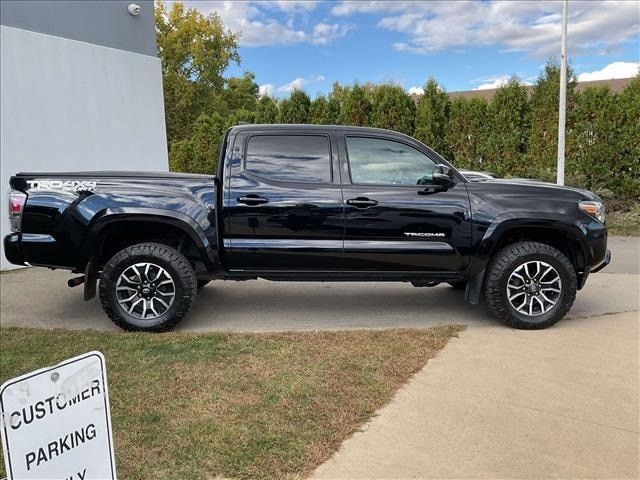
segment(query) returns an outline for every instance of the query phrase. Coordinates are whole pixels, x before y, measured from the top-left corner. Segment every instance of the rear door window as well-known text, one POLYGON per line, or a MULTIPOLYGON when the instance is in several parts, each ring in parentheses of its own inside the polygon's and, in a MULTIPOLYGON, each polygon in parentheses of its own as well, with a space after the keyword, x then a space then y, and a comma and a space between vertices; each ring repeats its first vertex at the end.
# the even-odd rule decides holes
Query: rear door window
POLYGON ((256 135, 249 138, 245 161, 245 168, 247 172, 265 179, 286 182, 311 183, 331 183, 331 162, 329 137, 322 135, 256 135))

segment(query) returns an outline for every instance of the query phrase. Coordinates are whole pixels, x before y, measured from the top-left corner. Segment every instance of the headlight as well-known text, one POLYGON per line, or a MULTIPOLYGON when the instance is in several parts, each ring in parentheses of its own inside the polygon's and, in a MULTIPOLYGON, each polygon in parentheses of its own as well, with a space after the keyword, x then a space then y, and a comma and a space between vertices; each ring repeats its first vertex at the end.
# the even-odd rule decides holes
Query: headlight
POLYGON ((599 221, 604 224, 605 222, 605 208, 603 203, 596 201, 581 201, 579 205, 580 210, 594 217, 599 221))

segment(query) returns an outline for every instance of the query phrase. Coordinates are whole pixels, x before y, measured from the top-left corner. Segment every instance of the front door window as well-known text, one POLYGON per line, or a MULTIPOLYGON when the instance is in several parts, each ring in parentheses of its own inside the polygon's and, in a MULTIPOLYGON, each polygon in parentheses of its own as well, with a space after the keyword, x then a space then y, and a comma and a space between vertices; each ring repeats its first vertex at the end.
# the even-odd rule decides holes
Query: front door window
POLYGON ((352 184, 361 185, 422 185, 431 183, 432 175, 435 166, 435 162, 415 148, 399 142, 379 138, 357 137, 348 136, 346 140, 352 184))

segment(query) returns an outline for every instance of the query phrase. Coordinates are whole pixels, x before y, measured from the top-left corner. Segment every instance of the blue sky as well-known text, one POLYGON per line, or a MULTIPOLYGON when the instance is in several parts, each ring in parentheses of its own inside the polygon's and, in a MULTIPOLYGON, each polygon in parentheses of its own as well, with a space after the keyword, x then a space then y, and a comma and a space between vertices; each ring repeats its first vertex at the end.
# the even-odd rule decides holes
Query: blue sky
MULTIPOLYGON (((559 55, 562 3, 553 1, 452 1, 448 2, 390 1, 291 1, 186 1, 188 6, 197 8, 205 14, 216 11, 227 27, 241 35, 240 45, 241 65, 231 67, 226 75, 239 75, 245 70, 254 72, 262 91, 277 96, 286 96, 293 87, 303 88, 312 96, 329 91, 334 80, 344 84, 372 82, 394 82, 409 90, 421 87, 429 76, 434 76, 449 92, 496 86, 514 73, 527 82, 534 82, 549 55, 559 55)), ((640 0, 585 1, 569 0, 569 60, 579 80, 627 77, 636 72, 640 63, 640 0)))

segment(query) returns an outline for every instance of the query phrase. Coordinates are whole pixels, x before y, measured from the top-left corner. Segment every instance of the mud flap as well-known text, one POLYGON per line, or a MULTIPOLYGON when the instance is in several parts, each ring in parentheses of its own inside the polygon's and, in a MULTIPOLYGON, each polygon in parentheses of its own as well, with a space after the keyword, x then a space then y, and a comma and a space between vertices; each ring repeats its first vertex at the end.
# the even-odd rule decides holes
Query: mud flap
POLYGON ((95 271, 95 267, 92 258, 87 263, 84 272, 85 281, 84 282, 84 300, 87 301, 95 297, 97 290, 97 286, 98 272, 95 271))
POLYGON ((479 303, 481 294, 485 271, 484 269, 479 272, 470 278, 468 282, 465 291, 465 300, 469 303, 475 305, 479 303))

